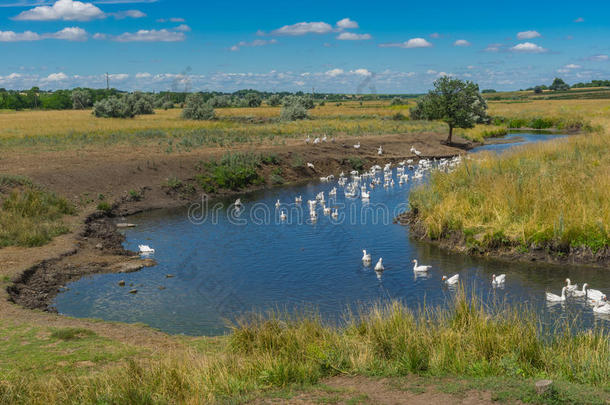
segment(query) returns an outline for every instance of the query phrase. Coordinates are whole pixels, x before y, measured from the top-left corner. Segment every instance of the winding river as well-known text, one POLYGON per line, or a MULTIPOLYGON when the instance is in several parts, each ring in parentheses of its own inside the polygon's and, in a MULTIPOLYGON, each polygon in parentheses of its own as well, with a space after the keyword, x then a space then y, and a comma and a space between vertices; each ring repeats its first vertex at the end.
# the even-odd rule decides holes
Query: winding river
MULTIPOLYGON (((227 332, 227 321, 250 311, 260 312, 273 309, 293 311, 317 311, 328 321, 338 321, 347 308, 356 309, 391 299, 401 300, 411 307, 446 304, 455 291, 440 282, 442 276, 458 273, 467 292, 475 291, 489 301, 524 303, 538 312, 544 325, 553 325, 562 320, 571 320, 576 328, 610 327, 610 318, 594 314, 582 299, 572 299, 560 304, 547 305, 544 291, 559 294, 566 278, 606 292, 610 291, 610 272, 589 268, 541 264, 504 262, 448 253, 429 244, 410 239, 408 228, 391 222, 394 217, 406 209, 410 189, 426 179, 399 185, 394 169, 395 186, 390 188, 378 187, 371 191, 370 204, 358 199, 346 199, 340 187, 336 198, 329 202, 328 191, 337 186, 336 181, 268 189, 240 196, 245 206, 237 212, 232 205, 233 200, 205 201, 188 209, 160 210, 129 217, 138 227, 126 230, 126 249, 137 250, 139 244, 147 244, 156 249, 154 256, 159 265, 129 274, 103 274, 83 278, 68 285, 68 289, 57 296, 54 305, 60 313, 71 316, 126 322, 141 322, 170 333, 196 335, 219 335, 227 332), (319 191, 324 191, 329 205, 336 206, 340 214, 336 220, 318 210, 318 222, 310 223, 306 200, 313 199, 319 191), (382 256, 385 270, 381 275, 361 263, 362 249, 367 249, 373 256, 373 265, 382 256), (411 261, 414 257, 433 268, 425 275, 413 274, 411 261), (492 274, 507 274, 505 287, 491 288, 492 274), (278 198, 289 217, 283 223, 274 204, 278 198), (293 204, 297 195, 304 196, 301 208, 293 204), (123 279, 127 286, 118 286, 123 279)), ((478 149, 501 152, 520 144, 550 140, 561 135, 509 134, 505 139, 518 138, 518 143, 486 145, 478 149)))

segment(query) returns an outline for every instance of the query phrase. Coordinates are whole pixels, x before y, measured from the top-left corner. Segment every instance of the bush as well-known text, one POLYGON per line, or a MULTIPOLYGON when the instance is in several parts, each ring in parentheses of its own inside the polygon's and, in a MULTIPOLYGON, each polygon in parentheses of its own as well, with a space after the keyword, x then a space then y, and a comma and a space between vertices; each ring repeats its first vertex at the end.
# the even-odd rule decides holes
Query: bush
POLYGON ((283 106, 280 115, 280 119, 286 121, 291 121, 308 118, 308 114, 307 110, 309 105, 309 102, 313 103, 313 100, 301 97, 295 96, 288 96, 284 98, 283 106))
POLYGON ((106 213, 110 213, 112 210, 112 205, 105 201, 103 201, 98 204, 97 209, 106 213))
POLYGON ((248 93, 245 98, 245 99, 247 103, 248 107, 258 107, 261 105, 262 101, 261 97, 256 93, 248 93))
POLYGON ((172 109, 174 108, 174 103, 170 101, 166 101, 168 102, 164 102, 161 107, 162 108, 165 110, 172 109))
POLYGON ((89 92, 85 90, 74 90, 72 93, 73 109, 78 110, 87 108, 91 106, 91 97, 89 92))
POLYGON ((134 117, 134 112, 130 109, 128 104, 121 99, 113 96, 103 100, 98 101, 94 104, 92 113, 97 117, 106 118, 130 118, 134 117))
POLYGON ((215 117, 214 110, 212 106, 204 101, 203 95, 199 93, 191 94, 186 98, 185 106, 182 113, 182 117, 186 119, 197 120, 210 120, 215 117))
POLYGON ((391 104, 392 106, 403 105, 404 103, 402 99, 398 97, 396 97, 392 99, 391 104))
POLYGON ((271 95, 267 101, 267 105, 275 107, 280 105, 282 100, 281 101, 281 96, 278 94, 273 94, 272 97, 271 95))
POLYGON ((219 95, 221 96, 216 96, 212 97, 209 101, 209 104, 214 108, 226 108, 231 106, 231 100, 230 96, 224 95, 219 95))

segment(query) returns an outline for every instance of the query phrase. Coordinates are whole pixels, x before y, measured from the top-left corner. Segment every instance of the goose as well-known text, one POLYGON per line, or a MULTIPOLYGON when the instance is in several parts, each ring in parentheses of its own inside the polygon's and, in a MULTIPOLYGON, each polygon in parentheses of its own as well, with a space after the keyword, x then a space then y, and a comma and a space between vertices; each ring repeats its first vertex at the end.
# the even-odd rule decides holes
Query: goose
POLYGON ((240 200, 239 198, 235 200, 234 204, 237 208, 238 207, 242 206, 241 198, 240 200))
POLYGON ((494 273, 492 276, 492 285, 496 286, 497 285, 504 284, 505 282, 506 276, 507 275, 503 274, 496 276, 494 273))
POLYGON ((412 262, 414 263, 413 270, 415 272, 425 272, 432 268, 432 266, 430 265, 418 265, 418 261, 415 259, 413 259, 412 262))
POLYGON ((329 196, 336 196, 337 192, 337 190, 335 186, 334 188, 329 191, 329 196))
POLYGON ((586 283, 585 282, 582 286, 582 290, 576 290, 576 289, 571 291, 571 295, 575 297, 583 297, 587 295, 587 290, 588 284, 586 283))
POLYGON ((567 287, 563 287, 561 291, 561 296, 556 295, 548 292, 544 293, 546 294, 546 299, 547 301, 556 302, 562 302, 566 300, 565 291, 566 293, 567 287))
POLYGON ((449 278, 447 276, 443 276, 441 280, 442 281, 446 283, 448 285, 454 285, 458 283, 459 279, 459 274, 456 274, 449 278))
POLYGON ((360 147, 360 142, 356 143, 358 144, 356 144, 352 146, 356 149, 359 149, 360 147))
POLYGON ((566 278, 565 282, 567 283, 567 287, 566 285, 568 291, 572 291, 577 289, 577 284, 571 284, 571 280, 568 278, 566 278))
POLYGON ((320 139, 321 138, 317 137, 315 138, 313 143, 315 144, 319 144, 320 143, 320 139))
POLYGON ((383 151, 383 149, 381 145, 378 149, 378 155, 382 155, 383 151))
POLYGON ((280 200, 278 199, 275 204, 275 207, 278 208, 281 206, 280 200))
POLYGON ((297 197, 295 197, 295 203, 300 204, 302 203, 302 197, 301 195, 297 197))
POLYGON ((363 254, 362 261, 366 264, 370 264, 371 262, 371 254, 369 253, 364 249, 362 250, 363 254))
POLYGON ((370 193, 365 191, 362 191, 361 196, 362 199, 369 199, 370 197, 370 193))
POLYGON ((336 209, 334 209, 331 215, 334 219, 338 218, 338 210, 336 209))
POLYGON ((307 164, 308 168, 314 169, 314 164, 313 164, 309 162, 307 164))
POLYGON ((317 219, 317 213, 314 211, 310 211, 310 217, 312 221, 318 220, 317 219))
POLYGON ((306 139, 305 137, 305 143, 309 144, 311 141, 311 139, 308 135, 306 139))
POLYGON ((604 294, 601 301, 596 304, 593 308, 593 312, 594 312, 602 314, 610 314, 610 303, 607 302, 607 298, 604 294))
POLYGON ((285 212, 283 210, 280 215, 280 219, 281 221, 285 221, 287 218, 287 216, 285 212))
POLYGON ((326 215, 330 215, 331 213, 331 208, 329 207, 325 207, 327 206, 323 205, 323 214, 326 215))
POLYGON ((589 302, 593 304, 602 301, 604 296, 605 296, 601 291, 593 289, 587 289, 587 298, 589 302))
POLYGON ((155 253, 155 249, 152 248, 147 245, 139 245, 139 252, 142 254, 150 254, 155 253))
POLYGON ((320 181, 323 182, 328 182, 330 179, 327 177, 320 177, 320 181))
POLYGON ((321 142, 327 142, 327 137, 325 134, 324 136, 321 140, 323 141, 321 142))
POLYGON ((380 272, 385 270, 385 269, 382 263, 382 258, 379 258, 378 262, 377 263, 374 268, 375 271, 380 272))

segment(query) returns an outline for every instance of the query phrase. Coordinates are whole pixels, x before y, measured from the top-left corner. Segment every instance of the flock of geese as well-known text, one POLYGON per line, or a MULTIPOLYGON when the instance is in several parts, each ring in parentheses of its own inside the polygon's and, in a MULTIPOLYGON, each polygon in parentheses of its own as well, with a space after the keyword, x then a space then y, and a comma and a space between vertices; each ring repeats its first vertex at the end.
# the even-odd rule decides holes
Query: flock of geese
POLYGON ((567 301, 568 297, 573 298, 584 298, 587 303, 593 307, 593 312, 604 314, 610 314, 610 305, 605 294, 598 290, 588 288, 588 284, 584 283, 581 290, 578 290, 578 284, 572 284, 570 278, 565 278, 566 286, 563 287, 561 291, 561 295, 557 295, 552 293, 546 292, 546 300, 552 303, 563 302, 567 301))

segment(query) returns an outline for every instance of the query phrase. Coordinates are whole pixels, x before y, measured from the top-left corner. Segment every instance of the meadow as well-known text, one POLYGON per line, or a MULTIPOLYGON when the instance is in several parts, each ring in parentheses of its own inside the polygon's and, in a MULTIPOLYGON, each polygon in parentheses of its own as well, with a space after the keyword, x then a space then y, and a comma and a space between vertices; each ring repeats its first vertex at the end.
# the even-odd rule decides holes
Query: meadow
POLYGON ((155 353, 110 341, 84 329, 38 329, 3 326, 0 333, 9 342, 0 351, 15 350, 22 352, 23 364, 15 364, 12 356, 1 356, 0 369, 10 370, 0 382, 0 402, 13 404, 178 403, 245 402, 256 397, 277 395, 284 389, 284 399, 329 377, 338 375, 398 378, 413 376, 457 382, 492 390, 506 399, 543 403, 604 403, 610 394, 610 349, 608 336, 600 331, 556 335, 552 338, 539 336, 536 316, 524 307, 511 307, 481 302, 475 297, 468 299, 459 291, 447 308, 425 308, 413 311, 396 302, 372 307, 359 314, 346 314, 346 322, 340 327, 325 324, 316 316, 288 316, 275 313, 252 317, 236 324, 230 336, 218 338, 174 338, 178 344, 173 349, 155 353), (551 378, 556 381, 553 391, 540 396, 533 389, 533 378, 551 378), (103 372, 83 372, 83 367, 68 366, 87 364, 89 368, 102 368, 103 372), (95 355, 89 350, 93 344, 99 349, 95 355))

